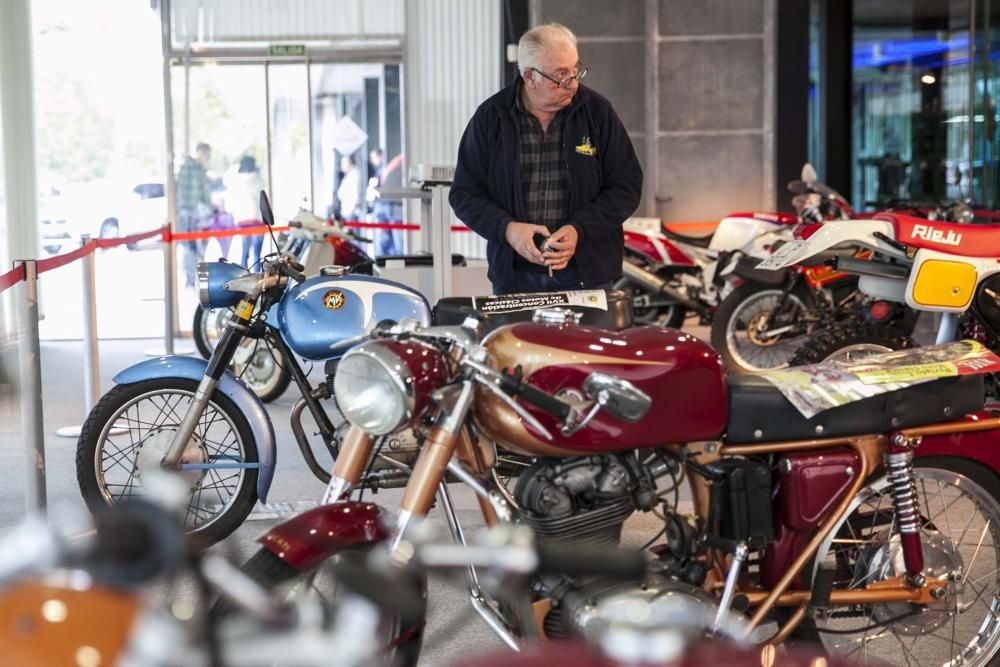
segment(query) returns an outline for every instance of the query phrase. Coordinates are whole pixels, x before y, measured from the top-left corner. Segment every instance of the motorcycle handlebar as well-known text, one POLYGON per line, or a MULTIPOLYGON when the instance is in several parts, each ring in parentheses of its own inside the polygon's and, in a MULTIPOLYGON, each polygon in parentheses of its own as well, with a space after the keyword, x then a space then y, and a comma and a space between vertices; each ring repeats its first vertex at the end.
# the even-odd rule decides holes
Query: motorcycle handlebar
POLYGON ((572 407, 563 401, 526 383, 519 378, 505 372, 500 372, 501 387, 504 391, 512 396, 519 396, 527 402, 552 415, 561 421, 566 422, 572 414, 572 407))

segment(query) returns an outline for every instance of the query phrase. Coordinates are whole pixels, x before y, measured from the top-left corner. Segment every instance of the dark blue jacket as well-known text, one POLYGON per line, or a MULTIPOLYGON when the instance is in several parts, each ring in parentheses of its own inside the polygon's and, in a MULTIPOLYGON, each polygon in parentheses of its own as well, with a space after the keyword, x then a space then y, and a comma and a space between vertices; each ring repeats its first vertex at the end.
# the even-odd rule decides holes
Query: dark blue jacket
MULTIPOLYGON (((614 280, 620 276, 623 256, 623 222, 639 207, 642 185, 642 171, 626 130, 606 98, 581 85, 569 106, 565 110, 562 143, 569 176, 569 190, 565 223, 575 226, 579 236, 575 257, 585 287, 614 280)), ((515 107, 521 81, 520 77, 510 85, 485 101, 476 111, 462 137, 449 201, 459 219, 487 240, 489 278, 495 289, 509 290, 512 286, 514 251, 504 238, 507 225, 511 220, 527 222, 518 163, 518 129, 515 107)))

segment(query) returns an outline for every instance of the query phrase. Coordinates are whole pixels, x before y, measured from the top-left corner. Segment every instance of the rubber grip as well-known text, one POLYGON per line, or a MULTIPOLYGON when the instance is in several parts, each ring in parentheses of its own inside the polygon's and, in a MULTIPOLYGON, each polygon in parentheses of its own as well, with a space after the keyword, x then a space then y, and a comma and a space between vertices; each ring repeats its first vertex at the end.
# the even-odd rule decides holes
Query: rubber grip
POLYGON ((571 576, 597 576, 623 580, 642 579, 648 571, 647 560, 643 552, 616 549, 611 547, 601 548, 590 545, 576 545, 568 542, 556 544, 540 544, 537 549, 539 561, 538 569, 540 574, 563 574, 571 576))
POLYGON ((527 402, 552 415, 562 421, 566 421, 571 413, 571 406, 559 399, 547 393, 537 389, 525 383, 506 373, 502 373, 503 379, 503 389, 508 393, 514 396, 519 396, 527 402))

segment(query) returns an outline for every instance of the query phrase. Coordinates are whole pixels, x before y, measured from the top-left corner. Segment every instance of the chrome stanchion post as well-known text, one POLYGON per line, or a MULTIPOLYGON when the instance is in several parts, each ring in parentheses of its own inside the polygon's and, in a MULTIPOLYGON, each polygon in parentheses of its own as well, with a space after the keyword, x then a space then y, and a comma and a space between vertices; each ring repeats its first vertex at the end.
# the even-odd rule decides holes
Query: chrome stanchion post
POLYGON ((174 302, 175 279, 174 274, 174 254, 172 250, 173 241, 171 237, 169 240, 164 239, 164 305, 165 321, 164 354, 169 355, 174 354, 174 335, 175 327, 173 306, 174 302))
POLYGON ((26 508, 29 513, 43 513, 46 508, 46 488, 41 368, 38 320, 38 291, 37 287, 38 269, 36 260, 23 260, 19 262, 25 269, 24 284, 18 287, 16 301, 17 305, 20 384, 22 425, 24 436, 26 463, 26 508))
MULTIPOLYGON (((82 258, 82 279, 83 325, 82 338, 84 354, 84 397, 85 417, 100 398, 99 377, 99 356, 97 322, 95 254, 91 252, 82 258)), ((58 437, 77 438, 81 435, 81 425, 58 428, 56 433, 58 437)), ((90 235, 82 235, 80 241, 81 248, 91 241, 90 235)))
POLYGON ((190 347, 175 347, 174 337, 176 329, 174 308, 176 283, 175 278, 175 245, 172 237, 173 229, 172 224, 163 241, 164 254, 163 258, 164 266, 164 344, 162 348, 155 348, 144 350, 145 356, 184 355, 190 354, 195 350, 190 347))

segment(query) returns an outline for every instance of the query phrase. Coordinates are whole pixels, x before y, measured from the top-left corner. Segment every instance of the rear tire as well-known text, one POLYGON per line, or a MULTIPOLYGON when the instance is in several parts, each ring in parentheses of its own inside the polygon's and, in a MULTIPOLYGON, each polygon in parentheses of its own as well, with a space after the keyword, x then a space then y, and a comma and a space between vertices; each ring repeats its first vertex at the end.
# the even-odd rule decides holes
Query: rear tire
MULTIPOLYGON (((943 576, 946 597, 901 620, 892 619, 918 610, 908 603, 883 603, 842 608, 858 616, 839 618, 835 615, 804 622, 792 637, 822 645, 824 650, 841 659, 904 664, 929 664, 998 665, 1000 649, 1000 576, 1000 479, 991 469, 967 459, 937 455, 915 460, 914 471, 921 521, 921 532, 927 576, 943 576), (955 580, 946 575, 957 569, 962 578, 955 580), (864 628, 880 621, 885 627, 868 630, 864 628), (844 633, 858 627, 858 632, 844 633)), ((898 572, 898 531, 893 518, 889 479, 880 474, 863 487, 843 520, 822 544, 803 582, 808 589, 818 563, 826 562, 836 566, 835 589, 857 588, 898 572)))
MULTIPOLYGON (((759 340, 759 335, 751 335, 751 327, 762 318, 769 317, 783 292, 782 288, 746 282, 732 291, 722 302, 712 320, 710 338, 711 344, 721 358, 728 373, 735 374, 783 368, 787 366, 796 349, 804 339, 804 334, 789 338, 779 335, 766 341, 759 340)), ((793 326, 811 306, 811 297, 803 287, 796 287, 790 293, 780 316, 780 324, 793 326)))
POLYGON ((881 327, 873 325, 857 325, 825 332, 809 339, 795 354, 789 363, 790 366, 810 365, 833 360, 840 361, 856 361, 870 355, 911 348, 916 345, 910 337, 892 327, 881 327))
POLYGON ((687 310, 682 304, 668 301, 667 297, 648 294, 644 288, 623 277, 614 287, 623 290, 631 296, 632 301, 633 319, 636 324, 656 325, 667 328, 681 328, 686 320, 687 310))

